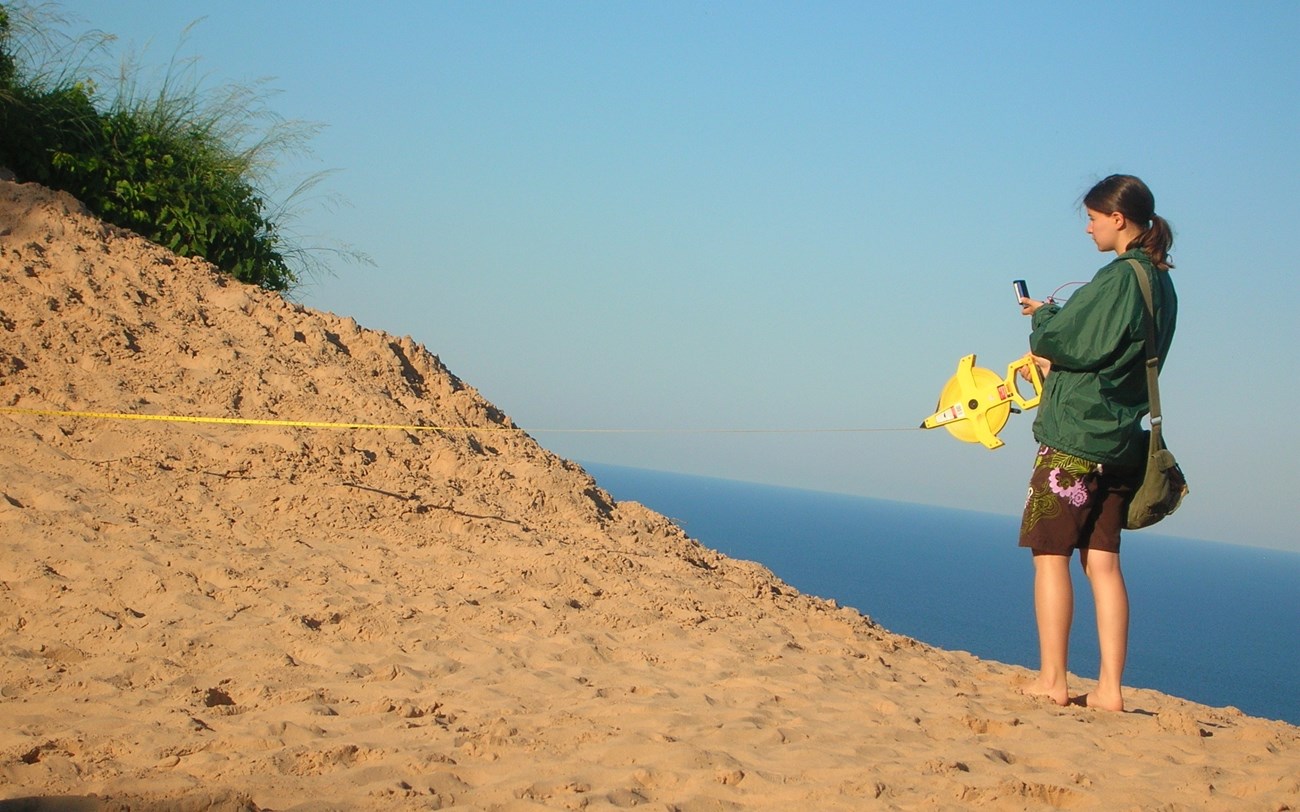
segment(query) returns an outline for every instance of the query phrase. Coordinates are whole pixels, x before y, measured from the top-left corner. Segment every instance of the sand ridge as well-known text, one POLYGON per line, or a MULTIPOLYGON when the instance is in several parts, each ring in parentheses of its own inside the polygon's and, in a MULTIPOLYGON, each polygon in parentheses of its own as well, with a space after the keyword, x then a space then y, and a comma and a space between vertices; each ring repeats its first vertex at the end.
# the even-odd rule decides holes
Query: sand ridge
POLYGON ((73 198, 34 186, 0 182, 0 406, 271 419, 436 425, 480 430, 443 433, 147 423, 0 413, 0 808, 292 810, 362 809, 677 809, 1300 809, 1300 729, 1143 690, 1129 690, 1130 713, 1115 715, 1049 706, 1019 694, 1028 672, 894 635, 853 609, 795 591, 763 567, 706 549, 665 518, 633 502, 616 502, 581 468, 548 452, 420 345, 237 283, 90 216, 73 198))

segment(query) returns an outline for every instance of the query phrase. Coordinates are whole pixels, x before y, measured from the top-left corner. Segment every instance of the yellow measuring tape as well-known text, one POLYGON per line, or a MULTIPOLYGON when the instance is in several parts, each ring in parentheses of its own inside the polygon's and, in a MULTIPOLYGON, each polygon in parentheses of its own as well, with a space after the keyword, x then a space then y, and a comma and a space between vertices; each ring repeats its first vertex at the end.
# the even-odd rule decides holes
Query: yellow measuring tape
POLYGON ((493 431, 516 432, 522 429, 506 427, 459 427, 416 425, 349 423, 242 418, 165 415, 36 409, 12 407, 0 407, 0 412, 13 414, 98 419, 193 423, 256 426, 343 429, 368 429, 422 431, 493 431))
POLYGON ((321 429, 354 429, 453 432, 522 432, 549 433, 624 434, 689 434, 710 433, 733 434, 827 433, 857 433, 919 430, 914 428, 880 429, 854 428, 832 429, 545 429, 528 429, 499 426, 448 426, 301 421, 266 419, 143 414, 0 407, 0 413, 94 419, 168 422, 275 427, 291 427, 321 429))

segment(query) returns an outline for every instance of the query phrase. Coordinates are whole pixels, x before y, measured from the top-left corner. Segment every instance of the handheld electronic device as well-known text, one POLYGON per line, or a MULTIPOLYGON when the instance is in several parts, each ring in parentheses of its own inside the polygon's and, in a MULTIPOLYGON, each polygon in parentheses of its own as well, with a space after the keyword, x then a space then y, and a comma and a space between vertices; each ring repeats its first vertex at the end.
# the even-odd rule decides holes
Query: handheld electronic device
POLYGON ((1017 303, 1019 303, 1021 299, 1028 299, 1028 292, 1026 282, 1023 280, 1013 280, 1013 286, 1017 299, 1017 303))

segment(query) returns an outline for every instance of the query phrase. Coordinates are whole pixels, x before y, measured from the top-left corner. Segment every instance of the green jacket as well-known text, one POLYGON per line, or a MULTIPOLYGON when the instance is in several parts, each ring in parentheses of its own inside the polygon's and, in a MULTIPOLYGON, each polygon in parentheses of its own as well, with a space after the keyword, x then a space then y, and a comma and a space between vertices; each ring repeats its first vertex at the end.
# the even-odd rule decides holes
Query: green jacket
POLYGON ((1136 259, 1150 271, 1156 315, 1158 353, 1163 366, 1176 327, 1177 296, 1168 272, 1156 271, 1144 250, 1136 249, 1123 254, 1097 272, 1092 281, 1077 290, 1064 305, 1044 305, 1032 316, 1031 351, 1052 361, 1032 433, 1039 442, 1061 451, 1102 464, 1141 466, 1146 450, 1142 419, 1149 411, 1145 366, 1145 308, 1136 274, 1127 260, 1136 259))

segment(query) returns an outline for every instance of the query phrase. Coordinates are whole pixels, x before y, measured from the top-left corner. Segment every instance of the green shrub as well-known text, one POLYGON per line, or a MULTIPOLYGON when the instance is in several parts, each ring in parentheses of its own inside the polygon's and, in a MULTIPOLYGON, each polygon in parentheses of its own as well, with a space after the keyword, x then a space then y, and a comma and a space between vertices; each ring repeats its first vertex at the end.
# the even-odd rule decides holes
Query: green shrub
MULTIPOLYGON (((13 58, 8 54, 6 49, 0 48, 0 94, 4 94, 6 90, 13 84, 15 76, 15 66, 13 58)), ((4 6, 0 4, 0 44, 8 41, 10 29, 9 12, 4 6)))
POLYGON ((296 279, 279 249, 275 225, 263 215, 264 200, 230 165, 234 162, 198 133, 154 132, 131 111, 115 111, 94 117, 84 142, 75 137, 65 138, 46 150, 49 165, 38 168, 48 173, 40 182, 72 191, 103 218, 131 229, 183 256, 202 256, 240 280, 272 289, 287 289, 296 279))
MULTIPOLYGON (((124 66, 109 100, 98 92, 90 58, 74 59, 55 72, 37 70, 19 58, 32 50, 30 38, 42 35, 29 9, 14 3, 0 3, 0 163, 23 179, 70 192, 104 220, 133 230, 183 256, 201 256, 242 281, 279 291, 292 287, 299 278, 290 264, 305 265, 309 252, 288 244, 279 226, 285 209, 270 211, 257 183, 277 152, 301 147, 312 128, 285 122, 266 111, 254 90, 226 87, 216 94, 201 93, 191 63, 172 62, 158 90, 139 93, 138 68, 124 66), (15 22, 21 18, 28 40, 15 35, 15 22)), ((103 36, 88 43, 92 53, 109 41, 103 36)), ((340 251, 354 259, 365 259, 354 252, 340 251)))

